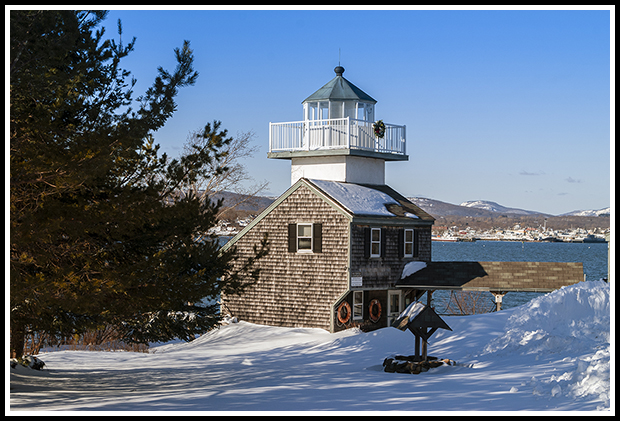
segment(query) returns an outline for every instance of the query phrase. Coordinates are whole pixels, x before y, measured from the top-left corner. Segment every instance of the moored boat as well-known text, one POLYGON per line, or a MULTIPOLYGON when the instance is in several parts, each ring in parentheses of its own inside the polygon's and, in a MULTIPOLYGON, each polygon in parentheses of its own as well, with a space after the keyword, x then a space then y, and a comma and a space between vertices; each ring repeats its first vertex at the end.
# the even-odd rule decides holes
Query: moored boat
POLYGON ((458 238, 450 236, 433 236, 432 235, 431 240, 434 241, 454 242, 458 241, 458 238))

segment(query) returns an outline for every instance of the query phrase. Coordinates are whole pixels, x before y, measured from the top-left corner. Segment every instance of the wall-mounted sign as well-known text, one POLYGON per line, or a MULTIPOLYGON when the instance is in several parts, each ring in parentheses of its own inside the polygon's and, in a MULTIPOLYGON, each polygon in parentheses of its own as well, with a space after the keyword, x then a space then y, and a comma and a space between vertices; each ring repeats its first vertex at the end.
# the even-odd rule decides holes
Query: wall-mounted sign
POLYGON ((351 279, 351 287, 360 287, 362 286, 363 278, 362 276, 352 276, 351 279))

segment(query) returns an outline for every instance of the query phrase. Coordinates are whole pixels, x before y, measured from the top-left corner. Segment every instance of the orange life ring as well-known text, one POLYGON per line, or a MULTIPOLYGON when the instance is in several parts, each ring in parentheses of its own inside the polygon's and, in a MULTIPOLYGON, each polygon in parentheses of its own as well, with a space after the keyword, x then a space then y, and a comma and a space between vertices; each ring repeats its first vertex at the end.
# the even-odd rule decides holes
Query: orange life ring
POLYGON ((339 306, 337 310, 337 317, 340 324, 344 324, 348 323, 351 317, 351 308, 348 302, 344 301, 339 305, 339 306), (343 316, 343 309, 345 314, 343 316))
POLYGON ((381 318, 382 310, 381 304, 379 300, 378 299, 374 299, 370 302, 369 307, 369 317, 372 322, 375 323, 381 318))

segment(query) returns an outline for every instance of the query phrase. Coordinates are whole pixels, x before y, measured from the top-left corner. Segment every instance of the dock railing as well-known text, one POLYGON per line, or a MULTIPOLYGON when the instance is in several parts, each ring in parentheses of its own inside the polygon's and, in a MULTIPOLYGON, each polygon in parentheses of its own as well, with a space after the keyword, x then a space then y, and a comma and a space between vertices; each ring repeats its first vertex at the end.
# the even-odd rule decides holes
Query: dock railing
POLYGON ((348 118, 346 118, 276 123, 270 123, 269 140, 269 152, 284 152, 341 149, 358 149, 376 152, 399 154, 404 155, 406 151, 406 139, 405 126, 385 124, 386 129, 384 137, 380 139, 375 136, 373 130, 373 122, 348 118))

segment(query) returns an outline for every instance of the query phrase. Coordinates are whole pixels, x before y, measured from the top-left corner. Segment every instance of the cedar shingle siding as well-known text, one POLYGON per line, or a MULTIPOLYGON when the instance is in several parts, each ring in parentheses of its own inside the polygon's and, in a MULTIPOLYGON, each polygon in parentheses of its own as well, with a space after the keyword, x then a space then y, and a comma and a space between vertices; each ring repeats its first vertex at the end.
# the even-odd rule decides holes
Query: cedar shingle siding
POLYGON ((383 289, 392 288, 395 282, 400 279, 404 267, 407 262, 416 260, 430 262, 431 256, 431 227, 415 227, 414 258, 404 258, 402 254, 402 237, 403 227, 397 227, 381 226, 379 221, 376 225, 352 225, 351 266, 353 274, 361 275, 363 279, 362 289, 383 289), (369 257, 368 246, 370 228, 381 228, 382 239, 381 246, 386 248, 381 252, 381 258, 369 257))
POLYGON ((239 296, 222 296, 225 306, 233 315, 244 321, 274 326, 330 328, 330 317, 333 303, 348 289, 348 247, 349 223, 347 218, 313 193, 305 186, 300 186, 239 239, 235 244, 242 259, 251 255, 253 245, 258 244, 264 233, 269 233, 270 253, 260 261, 261 273, 259 281, 239 296), (321 224, 321 233, 314 232, 315 252, 289 252, 289 225, 298 223, 321 224), (318 250, 317 241, 321 242, 318 250))

